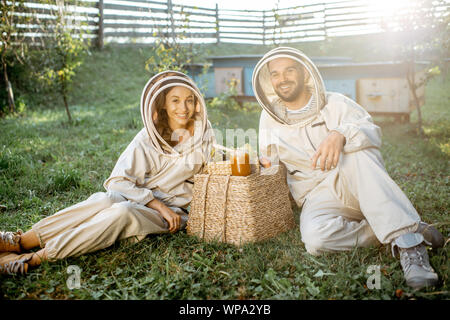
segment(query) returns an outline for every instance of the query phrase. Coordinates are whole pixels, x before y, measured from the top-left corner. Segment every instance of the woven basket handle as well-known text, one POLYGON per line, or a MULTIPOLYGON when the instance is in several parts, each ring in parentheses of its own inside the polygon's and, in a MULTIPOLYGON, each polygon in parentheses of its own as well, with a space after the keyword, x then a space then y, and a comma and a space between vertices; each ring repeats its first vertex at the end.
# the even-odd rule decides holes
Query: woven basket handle
POLYGON ((209 183, 210 174, 207 174, 206 177, 205 181, 203 185, 202 193, 203 203, 202 208, 203 206, 203 216, 202 233, 202 239, 204 239, 205 231, 206 213, 206 200, 208 183, 209 183))
POLYGON ((227 213, 226 215, 227 209, 227 195, 229 187, 230 177, 230 175, 227 175, 224 189, 224 195, 223 214, 223 235, 223 239, 225 243, 226 241, 226 233, 227 217, 227 213))
MULTIPOLYGON (((231 175, 227 175, 225 179, 224 189, 224 193, 223 216, 224 221, 223 222, 223 239, 225 243, 226 241, 226 231, 227 217, 226 213, 227 205, 227 195, 229 186, 230 176, 231 175)), ((203 211, 202 236, 203 241, 205 236, 206 213, 206 205, 207 189, 209 182, 210 174, 207 174, 205 180, 206 180, 203 185, 202 193, 203 197, 203 205, 202 203, 203 211)))

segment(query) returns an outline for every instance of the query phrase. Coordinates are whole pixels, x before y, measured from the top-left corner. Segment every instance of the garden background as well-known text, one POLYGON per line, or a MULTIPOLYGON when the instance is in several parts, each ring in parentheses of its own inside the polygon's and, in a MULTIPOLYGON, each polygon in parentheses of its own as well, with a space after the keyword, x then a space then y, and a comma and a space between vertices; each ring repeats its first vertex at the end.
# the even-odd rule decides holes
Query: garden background
MULTIPOLYGON (((205 243, 181 231, 175 234, 150 236, 138 244, 119 243, 98 252, 43 265, 24 276, 0 276, 0 296, 9 299, 418 299, 449 299, 449 245, 430 253, 430 260, 440 279, 439 286, 415 292, 405 284, 399 260, 392 258, 389 246, 354 250, 349 252, 314 257, 306 253, 298 228, 300 208, 295 208, 296 228, 269 241, 237 247, 220 243, 205 243), (72 290, 67 287, 67 268, 70 264, 81 267, 81 288, 72 290), (371 264, 381 267, 381 289, 367 289, 368 268, 371 264)), ((0 121, 0 229, 12 231, 19 229, 27 230, 37 221, 62 209, 85 199, 94 192, 103 191, 102 183, 109 175, 118 157, 142 126, 139 109, 139 100, 142 89, 155 70, 148 68, 149 61, 160 61, 158 46, 121 46, 107 43, 101 51, 91 46, 73 76, 72 88, 67 97, 73 121, 68 121, 61 96, 55 91, 36 83, 27 65, 16 64, 12 66, 10 80, 15 89, 16 113, 4 113, 0 121)), ((449 220, 450 98, 448 69, 441 63, 440 72, 426 83, 425 104, 422 108, 422 133, 417 130, 417 111, 412 112, 410 123, 399 123, 390 118, 375 117, 375 122, 382 128, 383 136, 382 152, 387 170, 412 202, 424 221, 435 224, 448 240, 450 231, 449 220)), ((289 44, 312 56, 350 56, 356 61, 382 61, 393 57, 381 34, 364 36, 335 38, 322 41, 289 44)), ((228 128, 257 129, 261 108, 255 103, 238 104, 226 93, 208 101, 208 114, 213 127, 223 130, 228 128)), ((219 44, 180 45, 182 52, 194 53, 198 62, 205 62, 207 56, 237 54, 259 54, 269 51, 275 45, 219 44)))

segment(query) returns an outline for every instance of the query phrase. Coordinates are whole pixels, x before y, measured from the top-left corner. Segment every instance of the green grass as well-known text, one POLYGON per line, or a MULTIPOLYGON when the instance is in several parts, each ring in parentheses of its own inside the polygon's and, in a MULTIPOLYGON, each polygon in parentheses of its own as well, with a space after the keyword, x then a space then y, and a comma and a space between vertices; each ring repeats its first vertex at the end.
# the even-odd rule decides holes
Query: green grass
MULTIPOLYGON (((305 252, 297 225, 295 229, 263 243, 249 244, 240 248, 220 243, 205 243, 182 232, 172 235, 151 235, 138 244, 117 243, 112 247, 76 258, 70 258, 52 263, 45 263, 25 276, 0 276, 0 291, 6 299, 408 299, 412 298, 449 299, 449 245, 430 254, 431 263, 439 274, 440 282, 437 287, 415 292, 405 285, 399 261, 391 257, 389 247, 358 249, 350 252, 313 257, 305 252), (381 269, 381 290, 369 290, 365 285, 369 275, 365 272, 370 265, 379 265, 381 269), (66 270, 69 265, 78 265, 81 269, 81 289, 69 290, 66 284, 68 277, 66 270)), ((87 198, 92 193, 103 190, 102 183, 109 175, 119 155, 142 126, 139 111, 140 93, 149 76, 143 68, 148 49, 107 49, 102 52, 92 52, 76 79, 74 91, 70 102, 75 123, 68 126, 62 105, 45 111, 31 109, 19 117, 10 117, 0 120, 0 205, 0 225, 2 230, 28 229, 42 218, 87 198)), ((427 101, 423 109, 426 138, 416 137, 414 123, 400 125, 390 120, 375 119, 382 128, 384 137, 382 151, 388 172, 412 201, 425 221, 435 223, 445 236, 449 237, 449 140, 450 136, 448 78, 433 79, 427 87, 427 101)), ((221 129, 239 127, 245 129, 258 127, 259 109, 250 107, 245 111, 231 110, 225 114, 221 108, 209 109, 211 124, 221 129)), ((298 225, 299 210, 295 211, 298 225)))

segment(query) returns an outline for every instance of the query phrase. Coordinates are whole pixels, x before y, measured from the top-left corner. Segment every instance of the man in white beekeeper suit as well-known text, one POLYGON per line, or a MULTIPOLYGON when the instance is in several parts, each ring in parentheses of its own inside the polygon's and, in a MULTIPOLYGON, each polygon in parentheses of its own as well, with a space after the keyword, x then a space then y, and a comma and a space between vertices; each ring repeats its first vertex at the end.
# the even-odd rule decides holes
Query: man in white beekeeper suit
POLYGON ((267 166, 280 161, 287 169, 287 182, 294 200, 302 209, 300 220, 301 237, 307 251, 314 256, 323 252, 350 250, 356 246, 365 247, 375 244, 391 244, 393 256, 399 256, 407 284, 415 288, 435 285, 439 278, 430 265, 425 245, 443 246, 444 238, 437 229, 421 221, 419 215, 406 196, 386 172, 379 149, 381 145, 381 131, 366 111, 354 101, 341 94, 325 91, 322 79, 315 65, 301 52, 292 48, 282 47, 271 50, 256 65, 253 75, 253 87, 257 100, 263 109, 260 120, 259 143, 262 165, 267 166))

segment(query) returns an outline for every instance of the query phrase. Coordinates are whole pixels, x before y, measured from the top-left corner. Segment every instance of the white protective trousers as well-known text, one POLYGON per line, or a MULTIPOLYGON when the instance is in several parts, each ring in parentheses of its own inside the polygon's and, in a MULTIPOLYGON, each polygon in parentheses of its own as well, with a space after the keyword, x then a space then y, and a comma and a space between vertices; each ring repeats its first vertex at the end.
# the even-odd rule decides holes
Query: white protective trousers
POLYGON ((139 241, 149 234, 168 233, 168 224, 158 211, 147 207, 146 204, 157 198, 173 211, 181 216, 181 228, 186 228, 187 214, 180 208, 187 208, 192 199, 193 178, 209 160, 212 146, 215 140, 207 115, 205 103, 200 91, 190 78, 180 72, 168 71, 157 74, 148 81, 141 97, 141 115, 145 126, 134 138, 119 158, 109 178, 105 181, 104 186, 107 191, 96 193, 84 201, 62 210, 36 223, 32 228, 40 240, 40 246, 47 248, 49 261, 72 256, 76 256, 108 247, 118 240, 126 239, 139 241), (195 112, 192 117, 194 121, 194 135, 173 147, 161 137, 153 121, 158 118, 157 97, 173 87, 179 86, 189 89, 196 97, 195 112))
POLYGON ((366 247, 372 245, 386 244, 403 234, 416 231, 420 218, 417 212, 409 200, 385 170, 380 152, 375 147, 341 155, 338 165, 328 173, 327 177, 312 190, 305 198, 300 218, 300 228, 302 240, 308 252, 315 255, 328 251, 338 251, 351 250, 355 247, 366 247))
MULTIPOLYGON (((32 227, 40 241, 40 246, 47 248, 48 259, 52 261, 72 256, 77 256, 109 247, 116 241, 126 239, 136 242, 141 241, 147 234, 160 234, 168 232, 168 224, 159 212, 146 206, 126 199, 118 193, 113 191, 95 193, 86 200, 58 212, 41 220, 32 227)), ((183 210, 177 207, 168 207, 181 216, 181 228, 186 228, 187 215, 183 210)))

